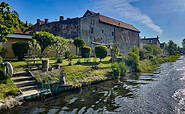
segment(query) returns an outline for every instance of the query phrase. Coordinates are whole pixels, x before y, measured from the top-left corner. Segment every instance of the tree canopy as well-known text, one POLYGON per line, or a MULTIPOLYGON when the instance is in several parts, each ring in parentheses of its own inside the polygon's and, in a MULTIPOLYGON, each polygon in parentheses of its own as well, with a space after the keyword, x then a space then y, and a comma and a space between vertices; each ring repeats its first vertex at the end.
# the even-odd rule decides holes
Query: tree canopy
POLYGON ((178 53, 178 49, 177 44, 176 44, 171 40, 170 39, 166 47, 165 48, 165 49, 168 53, 170 55, 176 55, 178 53))
POLYGON ((0 40, 4 42, 5 42, 7 41, 6 36, 9 36, 7 35, 12 34, 16 32, 14 29, 14 28, 18 28, 18 23, 19 25, 18 21, 17 16, 13 14, 12 13, 10 10, 9 4, 4 2, 1 2, 0 5, 0 24, 1 22, 0 27, 0 40))
POLYGON ((49 46, 53 44, 54 42, 54 35, 48 32, 44 32, 40 31, 41 32, 37 32, 33 34, 33 39, 36 39, 41 48, 41 52, 43 53, 44 49, 49 46))

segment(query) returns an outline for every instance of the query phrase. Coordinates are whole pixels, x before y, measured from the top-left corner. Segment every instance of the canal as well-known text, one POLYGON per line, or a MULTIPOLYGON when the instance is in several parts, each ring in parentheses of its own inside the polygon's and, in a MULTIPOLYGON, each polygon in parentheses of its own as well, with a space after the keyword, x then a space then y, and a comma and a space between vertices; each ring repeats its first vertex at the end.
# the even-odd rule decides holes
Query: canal
POLYGON ((41 101, 33 101, 27 102, 22 105, 9 110, 3 113, 13 114, 40 113, 46 113, 50 114, 57 113, 61 114, 66 113, 84 113, 88 114, 93 113, 120 113, 131 114, 162 113, 166 114, 181 113, 185 113, 185 59, 182 55, 181 59, 176 61, 177 62, 163 64, 154 71, 153 72, 149 72, 137 74, 131 74, 123 78, 116 80, 107 81, 99 84, 81 88, 72 92, 66 92, 56 96, 53 98, 49 98, 45 100, 41 101))

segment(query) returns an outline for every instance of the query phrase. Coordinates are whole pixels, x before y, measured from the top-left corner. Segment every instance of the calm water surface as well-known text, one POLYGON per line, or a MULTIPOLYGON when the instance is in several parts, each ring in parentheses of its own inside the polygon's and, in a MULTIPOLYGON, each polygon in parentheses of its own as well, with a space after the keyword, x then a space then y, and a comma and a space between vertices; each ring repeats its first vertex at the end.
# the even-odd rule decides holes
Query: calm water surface
POLYGON ((173 63, 166 63, 161 65, 156 71, 152 72, 137 74, 131 74, 121 79, 108 81, 95 85, 93 85, 76 90, 73 92, 67 92, 59 95, 53 98, 50 98, 43 101, 37 101, 29 102, 25 103, 21 106, 16 107, 8 111, 4 112, 10 114, 25 114, 46 113, 50 114, 57 113, 61 114, 66 113, 84 113, 88 114, 95 113, 115 113, 136 114, 159 113, 170 114, 185 113, 185 58, 181 57, 182 60, 179 60, 173 63))

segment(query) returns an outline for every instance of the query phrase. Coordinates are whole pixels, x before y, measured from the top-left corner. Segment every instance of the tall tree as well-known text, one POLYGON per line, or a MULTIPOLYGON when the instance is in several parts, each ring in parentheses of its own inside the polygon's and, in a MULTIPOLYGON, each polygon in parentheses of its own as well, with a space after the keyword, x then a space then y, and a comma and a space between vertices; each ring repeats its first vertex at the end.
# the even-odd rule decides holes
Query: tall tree
POLYGON ((0 24, 1 22, 0 27, 0 35, 1 33, 0 38, 0 40, 4 42, 5 42, 7 41, 6 36, 9 36, 7 35, 12 34, 16 32, 14 29, 15 28, 19 27, 18 26, 18 20, 16 15, 12 14, 12 12, 10 10, 9 4, 4 2, 1 2, 0 5, 0 24))
POLYGON ((41 48, 41 53, 43 53, 44 49, 49 46, 53 44, 54 40, 54 35, 48 32, 41 32, 43 31, 34 33, 32 38, 37 40, 37 41, 41 48))
POLYGON ((183 39, 182 44, 182 50, 185 55, 185 39, 183 39))
POLYGON ((171 39, 168 43, 168 44, 165 48, 165 49, 169 54, 170 55, 176 55, 178 53, 178 49, 177 44, 175 44, 171 39))

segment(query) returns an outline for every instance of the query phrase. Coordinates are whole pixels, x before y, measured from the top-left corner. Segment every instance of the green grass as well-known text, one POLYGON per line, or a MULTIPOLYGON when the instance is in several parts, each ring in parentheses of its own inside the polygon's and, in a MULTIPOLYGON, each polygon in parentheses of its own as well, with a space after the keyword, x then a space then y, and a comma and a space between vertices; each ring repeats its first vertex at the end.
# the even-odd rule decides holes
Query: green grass
POLYGON ((11 79, 9 78, 6 80, 2 72, 2 69, 0 69, 0 100, 4 100, 5 98, 9 96, 13 96, 19 93, 18 90, 18 89, 11 79))

